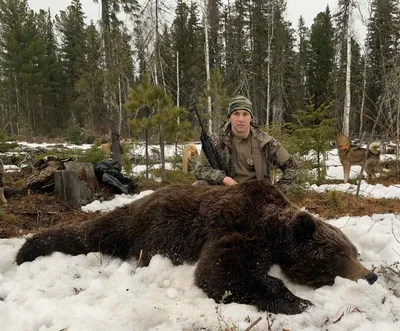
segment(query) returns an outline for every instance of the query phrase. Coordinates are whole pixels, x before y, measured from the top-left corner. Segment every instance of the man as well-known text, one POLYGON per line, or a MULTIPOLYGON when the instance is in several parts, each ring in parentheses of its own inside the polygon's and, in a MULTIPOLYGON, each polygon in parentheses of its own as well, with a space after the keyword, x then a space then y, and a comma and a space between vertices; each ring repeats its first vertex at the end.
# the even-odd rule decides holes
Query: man
POLYGON ((229 122, 224 125, 219 135, 212 137, 213 144, 221 156, 223 166, 222 170, 213 169, 209 164, 205 156, 204 152, 202 152, 198 161, 191 160, 195 169, 194 173, 197 180, 193 185, 232 185, 253 179, 266 179, 271 180, 270 171, 270 163, 282 170, 283 174, 276 184, 283 192, 288 192, 297 179, 298 169, 298 163, 277 140, 258 129, 251 123, 254 116, 251 101, 243 96, 236 96, 231 101, 228 108, 228 114, 229 122))

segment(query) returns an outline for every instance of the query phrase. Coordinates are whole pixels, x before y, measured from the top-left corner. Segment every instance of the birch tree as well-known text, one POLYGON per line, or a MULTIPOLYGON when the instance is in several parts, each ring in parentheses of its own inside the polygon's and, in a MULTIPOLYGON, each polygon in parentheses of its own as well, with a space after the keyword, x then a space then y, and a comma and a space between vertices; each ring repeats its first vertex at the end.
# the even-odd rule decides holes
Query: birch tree
POLYGON ((346 35, 347 43, 346 48, 347 52, 346 63, 346 89, 344 109, 343 124, 343 132, 348 138, 349 136, 350 110, 351 100, 351 59, 352 55, 351 32, 351 23, 352 11, 353 5, 352 0, 349 0, 347 4, 347 9, 348 15, 347 13, 346 31, 347 37, 346 35))
POLYGON ((209 26, 208 9, 209 5, 208 4, 208 0, 204 0, 204 10, 203 14, 204 26, 204 34, 205 38, 204 49, 205 59, 206 75, 207 97, 207 111, 209 116, 208 127, 209 133, 213 132, 213 118, 211 102, 210 88, 211 84, 210 69, 210 54, 209 49, 210 51, 209 40, 209 26))

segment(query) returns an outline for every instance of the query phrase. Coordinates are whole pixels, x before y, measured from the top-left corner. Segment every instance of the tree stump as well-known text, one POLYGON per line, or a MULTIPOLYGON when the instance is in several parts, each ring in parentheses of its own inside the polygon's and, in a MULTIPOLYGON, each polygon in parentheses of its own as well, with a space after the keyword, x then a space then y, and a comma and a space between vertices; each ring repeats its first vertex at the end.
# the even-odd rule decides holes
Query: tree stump
POLYGON ((57 200, 69 208, 77 210, 81 210, 80 180, 78 176, 74 170, 65 169, 67 170, 59 170, 54 173, 55 187, 55 195, 57 200))
POLYGON ((70 161, 68 162, 64 162, 64 165, 65 169, 69 170, 73 170, 77 175, 79 179, 86 182, 88 187, 92 190, 96 190, 99 186, 99 183, 96 177, 94 170, 93 164, 89 163, 79 162, 74 161, 70 161))

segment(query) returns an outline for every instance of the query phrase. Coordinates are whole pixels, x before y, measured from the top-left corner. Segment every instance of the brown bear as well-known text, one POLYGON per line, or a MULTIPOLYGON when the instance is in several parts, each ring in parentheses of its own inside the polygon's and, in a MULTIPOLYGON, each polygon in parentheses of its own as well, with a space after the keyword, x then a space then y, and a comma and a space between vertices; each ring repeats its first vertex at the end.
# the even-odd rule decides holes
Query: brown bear
POLYGON ((250 181, 234 186, 185 186, 173 185, 162 188, 147 196, 73 228, 48 229, 27 239, 17 254, 16 260, 18 264, 34 260, 37 256, 48 255, 55 251, 75 255, 98 251, 124 259, 142 254, 142 263, 146 266, 155 254, 161 254, 171 259, 174 264, 197 263, 194 282, 210 297, 218 301, 243 303, 257 306, 261 310, 274 313, 295 314, 303 312, 312 303, 293 295, 281 280, 268 275, 268 271, 273 264, 278 264, 287 276, 298 283, 317 287, 334 283, 336 276, 357 280, 364 277, 371 284, 377 279, 377 275, 363 267, 357 259, 357 249, 340 230, 295 207, 277 188, 263 181, 250 181))

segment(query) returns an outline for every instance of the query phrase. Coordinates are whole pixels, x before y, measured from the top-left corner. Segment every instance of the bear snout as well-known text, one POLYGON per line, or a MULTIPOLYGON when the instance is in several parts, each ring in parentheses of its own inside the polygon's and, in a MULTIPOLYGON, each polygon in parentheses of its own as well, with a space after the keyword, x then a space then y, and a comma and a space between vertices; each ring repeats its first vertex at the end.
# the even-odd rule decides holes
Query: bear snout
POLYGON ((374 272, 369 272, 365 277, 364 279, 367 280, 370 285, 374 284, 378 277, 374 272))
POLYGON ((360 279, 364 279, 365 280, 371 285, 377 280, 378 276, 373 272, 364 267, 358 260, 357 258, 351 257, 349 258, 344 260, 340 260, 340 264, 344 266, 344 274, 338 274, 344 278, 350 279, 356 281, 360 279))

